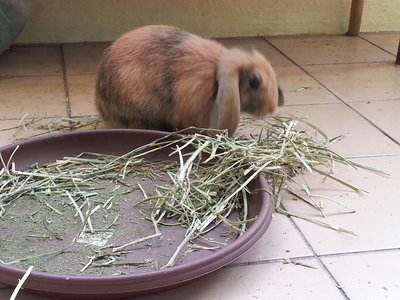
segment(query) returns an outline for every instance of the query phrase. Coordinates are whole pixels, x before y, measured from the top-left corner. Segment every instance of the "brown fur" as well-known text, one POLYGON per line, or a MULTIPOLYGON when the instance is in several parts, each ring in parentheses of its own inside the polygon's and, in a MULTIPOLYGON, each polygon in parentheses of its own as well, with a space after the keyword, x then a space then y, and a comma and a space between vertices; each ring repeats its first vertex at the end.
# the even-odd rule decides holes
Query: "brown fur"
POLYGON ((278 104, 278 86, 275 73, 266 59, 256 50, 227 49, 217 42, 199 37, 174 27, 153 25, 140 28, 127 33, 118 39, 106 50, 98 68, 95 98, 96 106, 108 126, 113 127, 158 129, 171 131, 192 126, 207 128, 227 129, 230 135, 237 129, 241 110, 260 116, 274 112, 278 104), (249 79, 258 78, 260 85, 256 91, 249 86, 249 79))

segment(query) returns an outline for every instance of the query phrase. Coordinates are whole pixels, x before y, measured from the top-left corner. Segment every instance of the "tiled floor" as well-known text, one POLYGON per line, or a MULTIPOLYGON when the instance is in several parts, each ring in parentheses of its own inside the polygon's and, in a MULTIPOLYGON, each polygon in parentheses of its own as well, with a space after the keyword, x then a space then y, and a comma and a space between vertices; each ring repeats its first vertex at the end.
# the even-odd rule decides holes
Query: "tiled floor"
MULTIPOLYGON (((286 97, 286 104, 280 111, 305 116, 331 136, 346 134, 348 138, 336 145, 332 149, 358 162, 378 168, 390 174, 386 176, 337 165, 335 175, 367 191, 359 194, 345 189, 334 182, 309 175, 304 176, 315 193, 332 198, 356 211, 350 214, 347 209, 325 199, 326 222, 354 231, 357 236, 337 232, 305 221, 276 214, 269 229, 262 239, 235 262, 210 275, 177 289, 142 299, 364 299, 400 299, 400 124, 400 66, 394 64, 400 33, 386 34, 364 34, 360 37, 330 36, 254 38, 221 40, 226 46, 243 45, 256 47, 271 60, 276 69, 286 97), (287 259, 304 265, 287 263, 287 259)), ((90 114, 96 114, 93 104, 93 90, 96 64, 106 44, 81 44, 77 45, 14 47, 0 57, 0 146, 10 143, 16 138, 29 136, 41 131, 31 128, 26 132, 22 129, 3 130, 15 126, 26 113, 56 121, 64 117, 79 119, 90 114)), ((322 219, 315 211, 301 201, 295 201, 288 194, 283 201, 286 208, 318 219, 322 219)), ((8 299, 13 289, 0 286, 0 299, 8 299)), ((18 299, 47 299, 20 291, 18 299)))

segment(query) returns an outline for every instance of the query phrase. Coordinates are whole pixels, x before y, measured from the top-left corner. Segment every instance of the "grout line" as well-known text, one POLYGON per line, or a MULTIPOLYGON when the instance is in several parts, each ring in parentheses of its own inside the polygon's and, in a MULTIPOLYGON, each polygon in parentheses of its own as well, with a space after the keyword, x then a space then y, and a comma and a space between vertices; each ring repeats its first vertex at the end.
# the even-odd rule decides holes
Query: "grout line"
POLYGON ((86 72, 71 72, 70 71, 69 76, 80 76, 90 75, 94 75, 98 74, 94 71, 88 71, 86 72))
MULTIPOLYGON (((318 106, 337 105, 343 105, 345 104, 340 101, 336 102, 328 102, 312 103, 308 103, 284 104, 284 107, 292 107, 311 106, 318 106)), ((364 100, 348 101, 349 105, 354 104, 367 103, 365 104, 384 102, 396 102, 400 101, 400 98, 396 98, 392 99, 391 98, 387 99, 380 99, 364 100)))
POLYGON ((358 114, 360 116, 365 120, 379 131, 397 145, 400 146, 400 141, 397 141, 397 139, 393 137, 388 133, 386 132, 367 117, 365 116, 355 108, 350 104, 352 103, 347 103, 343 101, 344 104, 354 112, 358 114))
POLYGON ((304 234, 295 222, 293 218, 294 217, 287 216, 287 217, 291 223, 298 232, 301 237, 309 249, 311 251, 312 251, 313 255, 317 261, 323 269, 328 275, 329 276, 336 287, 345 299, 350 300, 350 298, 342 288, 338 288, 341 286, 339 282, 329 270, 312 246, 304 234))
MULTIPOLYGON (((312 256, 298 257, 288 257, 292 262, 298 260, 298 261, 310 259, 315 259, 322 268, 323 271, 328 275, 332 282, 346 300, 350 300, 350 298, 342 288, 338 281, 329 270, 324 263, 321 258, 317 254, 296 224, 291 217, 288 217, 289 220, 298 232, 305 243, 309 249, 313 254, 312 256)), ((243 263, 229 265, 226 267, 236 267, 263 264, 267 264, 279 262, 285 263, 283 258, 281 259, 273 259, 262 261, 243 263)))
POLYGON ((389 98, 387 99, 377 99, 365 100, 361 100, 349 101, 348 103, 352 104, 355 103, 378 103, 378 102, 399 101, 400 99, 400 98, 389 98))
POLYGON ((349 62, 341 62, 323 63, 306 64, 302 64, 300 65, 304 67, 313 66, 325 66, 344 65, 350 65, 369 64, 388 64, 388 63, 392 64, 394 62, 390 60, 383 60, 381 61, 367 61, 349 62))
MULTIPOLYGON (((369 123, 387 137, 395 143, 395 144, 400 145, 400 143, 393 138, 385 132, 379 127, 366 117, 354 108, 348 103, 343 100, 324 84, 309 72, 302 66, 298 64, 291 58, 287 55, 280 49, 271 42, 268 39, 264 38, 267 44, 268 44, 285 57, 296 66, 299 68, 318 83, 337 99, 342 103, 369 123)), ((330 277, 333 282, 342 295, 346 299, 350 299, 346 293, 340 286, 338 281, 329 270, 322 260, 323 256, 318 256, 316 252, 311 245, 307 239, 304 234, 294 221, 292 217, 289 218, 291 222, 312 252, 319 263, 330 277)))
POLYGON ((392 247, 394 248, 377 249, 365 250, 353 251, 341 253, 334 253, 317 255, 321 258, 338 257, 354 255, 362 254, 381 253, 393 252, 400 251, 400 248, 398 247, 392 247))
POLYGON ((304 106, 319 106, 336 105, 342 105, 342 103, 340 102, 327 102, 323 103, 311 103, 295 104, 284 104, 284 107, 297 107, 304 106))
MULTIPOLYGON (((56 116, 58 115, 50 116, 41 116, 33 114, 31 114, 31 116, 36 117, 43 119, 51 119, 63 117, 64 116, 56 116)), ((19 121, 22 119, 20 118, 0 118, 0 121, 19 121)))
POLYGON ((360 38, 365 41, 374 46, 393 56, 395 58, 396 58, 396 54, 393 53, 380 46, 360 35, 359 34, 359 38, 360 38))
POLYGON ((71 112, 70 97, 68 83, 66 66, 65 55, 63 47, 60 43, 59 48, 61 59, 62 68, 63 78, 64 87, 65 95, 66 107, 67 117, 70 118, 71 116, 71 112))
POLYGON ((319 254, 312 255, 293 257, 288 256, 287 258, 274 258, 270 259, 254 261, 238 263, 231 263, 225 267, 239 267, 255 265, 260 265, 276 263, 280 262, 284 263, 285 259, 289 259, 292 261, 303 261, 313 259, 323 258, 340 257, 345 257, 353 255, 379 253, 383 253, 400 251, 400 248, 389 248, 385 249, 365 250, 347 252, 341 253, 319 254))
POLYGON ((302 66, 297 63, 276 46, 269 41, 265 38, 264 37, 264 41, 267 43, 296 66, 299 68, 318 83, 342 103, 369 123, 371 125, 396 144, 400 146, 400 142, 399 142, 394 138, 388 134, 379 127, 376 124, 366 117, 364 115, 354 108, 348 103, 342 99, 337 95, 323 83, 314 76, 309 72, 302 66))
MULTIPOLYGON (((60 42, 55 42, 53 43, 50 42, 46 43, 13 43, 12 47, 35 47, 37 48, 42 47, 46 47, 59 46, 60 44, 60 42)), ((96 44, 109 44, 109 45, 115 40, 110 40, 108 41, 90 41, 66 42, 62 42, 61 41, 62 45, 70 46, 96 44)))
MULTIPOLYGON (((225 268, 240 267, 250 266, 255 265, 261 265, 277 263, 281 262, 283 263, 284 262, 284 258, 272 258, 274 259, 270 259, 254 261, 236 263, 232 263, 225 266, 225 268)), ((316 257, 310 256, 306 256, 304 257, 293 257, 295 258, 290 257, 290 259, 294 259, 299 260, 304 259, 302 260, 308 259, 312 259, 316 257)))
MULTIPOLYGON (((350 298, 342 288, 338 281, 329 270, 320 257, 313 248, 312 246, 303 233, 294 221, 292 217, 288 216, 287 217, 289 221, 298 233, 305 243, 309 249, 313 254, 312 256, 299 257, 295 258, 289 257, 289 259, 294 260, 298 260, 315 259, 322 268, 323 271, 328 275, 332 282, 346 300, 350 300, 350 298)), ((279 262, 284 262, 284 259, 273 259, 271 260, 267 260, 264 262, 257 262, 245 264, 244 265, 268 264, 270 263, 279 262)), ((231 265, 234 266, 236 265, 231 265)))
MULTIPOLYGON (((290 104, 284 104, 284 107, 291 107, 310 106, 317 106, 336 105, 342 105, 345 103, 339 102, 326 102, 322 103, 310 103, 290 104)), ((400 101, 400 98, 394 98, 396 99, 391 99, 371 100, 360 100, 348 102, 350 104, 348 105, 354 104, 367 103, 365 104, 384 102, 396 102, 400 101)))
POLYGON ((60 73, 61 74, 33 74, 15 75, 0 75, 0 79, 9 79, 20 78, 24 78, 47 77, 60 77, 64 75, 60 73))
MULTIPOLYGON (((76 119, 88 117, 99 117, 100 119, 100 115, 96 113, 96 114, 75 115, 73 115, 68 118, 72 119, 76 119)), ((37 117, 41 119, 48 119, 63 118, 64 116, 55 115, 45 116, 33 115, 31 116, 37 117)), ((19 121, 22 119, 20 118, 0 118, 0 121, 19 121)))
MULTIPOLYGON (((21 78, 29 78, 34 77, 32 78, 39 77, 60 77, 65 75, 62 72, 58 74, 57 73, 53 74, 33 74, 15 75, 0 75, 0 79, 4 79, 21 78)), ((88 71, 89 72, 74 73, 70 73, 70 75, 96 75, 96 72, 88 71)))

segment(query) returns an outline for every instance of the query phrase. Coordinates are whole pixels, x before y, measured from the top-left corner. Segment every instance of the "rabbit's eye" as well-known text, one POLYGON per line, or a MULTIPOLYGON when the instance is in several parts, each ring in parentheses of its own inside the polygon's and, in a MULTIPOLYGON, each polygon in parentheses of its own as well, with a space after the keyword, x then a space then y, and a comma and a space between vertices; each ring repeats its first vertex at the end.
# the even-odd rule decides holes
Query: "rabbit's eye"
POLYGON ((258 79, 259 78, 254 77, 249 80, 249 85, 251 89, 256 90, 259 88, 260 83, 258 79))

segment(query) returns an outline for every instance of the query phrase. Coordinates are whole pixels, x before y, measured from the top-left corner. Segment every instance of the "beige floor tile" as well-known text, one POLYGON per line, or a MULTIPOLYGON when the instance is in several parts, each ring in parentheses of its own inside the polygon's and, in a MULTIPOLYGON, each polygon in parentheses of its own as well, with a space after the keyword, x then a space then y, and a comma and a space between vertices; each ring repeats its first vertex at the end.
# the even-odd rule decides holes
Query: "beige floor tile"
POLYGON ((391 55, 360 38, 344 36, 329 35, 327 36, 312 36, 290 37, 278 37, 268 38, 269 41, 297 63, 301 65, 318 64, 367 62, 394 61, 393 55, 391 55))
POLYGON ((397 51, 399 43, 400 37, 400 33, 384 33, 386 34, 378 33, 364 33, 366 34, 361 34, 362 37, 376 45, 388 51, 394 55, 397 55, 397 51))
POLYGON ((313 255, 311 251, 287 217, 281 214, 275 213, 269 228, 262 238, 255 244, 244 254, 237 259, 234 263, 239 263, 261 261, 271 259, 280 259, 284 258, 308 256, 313 255))
POLYGON ((317 263, 313 260, 307 260, 302 262, 317 269, 314 269, 290 264, 286 265, 280 262, 276 263, 253 265, 249 266, 225 268, 193 282, 185 286, 169 291, 162 293, 140 298, 144 300, 161 299, 193 299, 197 300, 208 299, 212 300, 249 299, 325 299, 330 300, 343 299, 339 291, 317 263))
POLYGON ((14 120, 0 120, 0 147, 7 145, 13 142, 13 134, 15 130, 13 127, 17 126, 18 121, 14 120))
POLYGON ((77 116, 94 115, 98 114, 94 103, 95 81, 95 75, 69 75, 68 78, 68 84, 70 100, 71 114, 73 116, 77 116))
MULTIPOLYGON (((346 138, 332 145, 331 149, 344 156, 376 155, 387 154, 400 153, 400 147, 394 142, 384 135, 371 124, 349 108, 342 104, 328 104, 324 105, 285 106, 278 109, 280 114, 289 114, 301 117, 307 117, 309 122, 317 126, 322 130, 331 138, 344 134, 346 138), (368 138, 365 137, 368 132, 368 138)), ((258 134, 265 121, 251 121, 246 125, 239 128, 238 133, 239 135, 244 132, 248 134, 250 133, 254 135, 258 134)))
POLYGON ((88 43, 86 44, 77 44, 65 45, 63 46, 66 66, 66 71, 68 75, 85 74, 95 74, 98 63, 104 51, 111 43, 88 43))
POLYGON ((14 127, 18 127, 18 120, 0 120, 0 147, 10 144, 14 143, 15 142, 15 138, 14 134, 18 129, 14 127))
POLYGON ((22 117, 27 113, 45 117, 52 116, 66 116, 66 106, 63 80, 61 76, 37 76, 33 77, 22 77, 0 78, 0 103, 1 107, 0 114, 0 118, 7 119, 13 118, 18 119, 22 117))
POLYGON ((0 120, 0 147, 9 144, 23 140, 49 134, 56 134, 78 130, 86 130, 99 129, 104 127, 101 121, 98 117, 94 117, 90 116, 70 119, 62 117, 54 118, 39 118, 28 115, 22 121, 18 120, 0 120))
MULTIPOLYGON (((329 197, 355 210, 355 214, 323 197, 326 218, 321 218, 318 211, 291 195, 285 195, 284 202, 287 209, 354 231, 358 236, 341 233, 298 219, 293 220, 317 254, 339 254, 325 257, 323 261, 351 299, 397 299, 399 294, 399 250, 348 254, 357 251, 400 248, 400 231, 396 229, 400 223, 399 191, 397 187, 400 180, 400 146, 388 138, 369 122, 374 123, 382 130, 396 139, 400 140, 396 114, 400 109, 400 69, 393 64, 394 57, 378 47, 392 53, 397 50, 399 35, 395 34, 366 34, 361 38, 351 38, 343 36, 289 37, 278 37, 268 39, 277 47, 313 76, 308 75, 261 38, 227 39, 221 41, 228 46, 241 45, 247 47, 256 47, 271 60, 276 70, 286 98, 286 106, 280 108, 280 112, 309 117, 310 121, 322 129, 331 137, 342 134, 348 135, 345 140, 335 145, 332 149, 346 156, 365 156, 354 161, 381 169, 389 173, 390 177, 381 176, 364 170, 336 165, 334 175, 347 182, 368 191, 364 194, 358 194, 328 179, 323 181, 320 176, 304 175, 314 194, 329 197), (369 120, 363 118, 332 95, 322 85, 328 88, 369 120)), ((268 231, 254 246, 231 265, 180 288, 140 299, 265 299, 344 299, 332 280, 314 258, 304 258, 299 261, 316 269, 268 260, 312 256, 311 250, 291 221, 282 215, 276 213, 268 231)), ((12 51, 0 57, 0 147, 15 140, 46 132, 33 124, 26 130, 2 130, 16 125, 21 117, 27 113, 47 117, 39 125, 59 121, 66 116, 66 107, 59 46, 14 47, 12 51)), ((82 117, 97 113, 93 101, 95 70, 97 62, 103 50, 101 44, 63 45, 67 69, 69 89, 73 119, 87 125, 78 129, 91 129, 93 120, 82 117)), ((257 134, 264 121, 253 121, 241 130, 247 134, 257 134)), ((29 294, 21 291, 17 299, 36 300, 49 298, 29 294)), ((0 299, 9 299, 13 289, 5 289, 0 283, 0 299)))
POLYGON ((355 300, 398 299, 400 295, 400 251, 368 253, 322 258, 325 264, 332 274, 338 281, 350 299, 355 300))
POLYGON ((379 63, 377 64, 354 64, 340 65, 318 66, 308 66, 304 68, 312 74, 315 78, 321 82, 336 95, 343 100, 347 102, 358 101, 375 100, 400 99, 400 68, 393 63, 379 63))
POLYGON ((275 68, 278 77, 280 86, 283 90, 286 105, 314 104, 333 103, 338 103, 339 101, 336 97, 329 92, 314 79, 296 66, 279 66, 275 68))
MULTIPOLYGON (((392 248, 398 248, 400 244, 400 231, 397 230, 400 223, 400 201, 400 191, 398 187, 400 180, 400 155, 394 156, 353 159, 358 163, 380 169, 390 174, 390 176, 379 175, 360 168, 356 170, 348 166, 336 165, 334 176, 367 192, 368 193, 357 193, 329 179, 325 181, 321 176, 304 176, 313 194, 328 197, 349 208, 344 208, 331 201, 316 197, 317 202, 323 199, 326 218, 322 218, 317 210, 300 200, 294 201, 292 196, 285 196, 283 203, 288 210, 353 231, 357 236, 339 232, 316 225, 310 222, 297 219, 295 221, 317 254, 339 253, 392 248), (349 213, 353 209, 356 213, 349 213)), ((300 193, 299 188, 294 187, 294 190, 300 193)))
POLYGON ((400 143, 400 120, 399 116, 400 110, 400 99, 398 100, 381 101, 363 102, 359 102, 351 103, 351 106, 358 111, 381 129, 390 136, 395 139, 400 143))
MULTIPOLYGON (((237 267, 232 267, 224 268, 190 283, 175 289, 152 295, 134 298, 135 299, 149 300, 156 299, 177 299, 211 300, 252 299, 265 299, 269 295, 273 295, 271 299, 301 299, 320 300, 322 297, 327 300, 342 300, 343 298, 334 284, 318 263, 313 259, 300 261, 312 268, 290 264, 284 264, 281 262, 237 267)), ((18 299, 29 300, 48 299, 43 298, 24 292, 20 292, 18 299)), ((0 290, 0 296, 11 296, 12 290, 0 290)))
POLYGON ((270 45, 261 37, 259 38, 230 38, 218 39, 223 45, 229 48, 234 47, 243 47, 254 48, 261 52, 271 63, 274 66, 293 66, 293 63, 275 49, 270 45))
POLYGON ((27 139, 46 134, 50 131, 45 127, 50 126, 51 122, 57 119, 43 118, 35 118, 31 116, 28 116, 21 121, 19 120, 0 120, 0 147, 6 145, 18 142, 19 141, 27 139))
POLYGON ((49 75, 58 75, 62 74, 62 67, 60 51, 58 46, 21 46, 19 47, 12 47, 0 56, 0 76, 26 76, 49 75))

